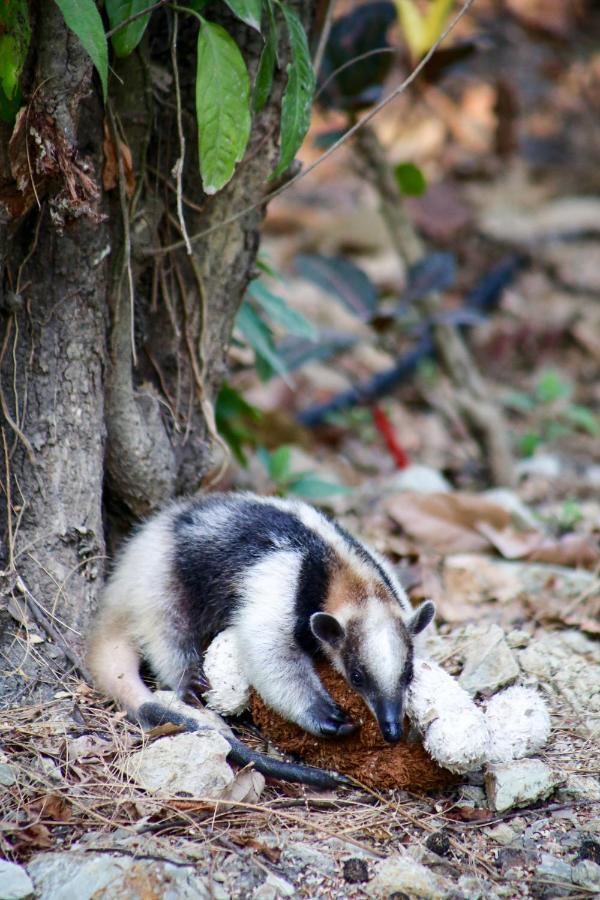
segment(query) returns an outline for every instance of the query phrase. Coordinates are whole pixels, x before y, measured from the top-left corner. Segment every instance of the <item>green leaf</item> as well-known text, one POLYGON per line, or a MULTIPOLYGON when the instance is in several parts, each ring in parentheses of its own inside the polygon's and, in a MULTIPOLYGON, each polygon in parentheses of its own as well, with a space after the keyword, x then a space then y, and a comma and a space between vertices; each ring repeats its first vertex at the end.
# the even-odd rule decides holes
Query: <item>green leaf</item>
POLYGON ((425 15, 425 24, 424 35, 425 45, 422 52, 427 52, 439 37, 448 19, 451 10, 454 4, 454 0, 430 0, 429 6, 425 15))
POLYGON ((593 411, 586 407, 580 405, 572 404, 565 411, 564 415, 572 424, 581 430, 585 431, 591 435, 596 436, 600 435, 600 421, 593 411))
POLYGON ((320 478, 309 473, 303 473, 287 483, 286 488, 288 492, 307 498, 318 499, 329 496, 353 493, 352 489, 344 485, 333 483, 320 478))
POLYGON ((4 95, 5 101, 10 107, 11 101, 17 100, 19 78, 26 59, 31 37, 31 32, 27 0, 5 0, 0 5, 0 89, 4 95))
POLYGON ((394 172, 399 187, 403 194, 410 196, 420 196, 425 193, 427 186, 426 180, 420 168, 410 162, 406 162, 395 165, 394 172))
POLYGON ((290 475, 291 449, 289 446, 281 446, 271 453, 268 468, 269 477, 277 484, 287 481, 290 475))
MULTIPOLYGON (((281 375, 286 375, 285 363, 277 353, 273 340, 273 336, 269 327, 249 303, 244 301, 241 305, 235 320, 236 327, 255 352, 258 362, 260 358, 267 363, 271 370, 281 375)), ((263 367, 259 371, 259 375, 268 377, 271 373, 263 367)))
MULTIPOLYGON (((125 26, 114 34, 111 39, 115 53, 117 57, 126 57, 136 48, 142 37, 150 19, 150 12, 125 26)), ((115 28, 134 15, 153 5, 153 0, 105 0, 105 5, 111 29, 115 28)))
POLYGON ((317 331, 313 324, 303 315, 290 307, 283 298, 274 294, 259 280, 255 280, 249 285, 248 292, 261 307, 270 320, 279 325, 290 333, 314 341, 317 337, 317 331))
POLYGON ((549 369, 543 371, 538 380, 536 387, 536 397, 540 402, 549 404, 554 402, 559 399, 567 397, 571 394, 572 388, 570 382, 561 376, 558 372, 549 369))
POLYGON ((245 62, 240 51, 232 37, 221 26, 211 22, 203 21, 198 36, 196 89, 196 109, 199 137, 200 170, 205 193, 211 195, 220 190, 232 177, 237 163, 242 159, 249 139, 251 122, 250 105, 250 80, 245 62))
POLYGON ((404 36, 413 57, 418 57, 424 52, 423 48, 427 49, 426 24, 424 16, 421 13, 414 0, 394 0, 404 36))
POLYGON ((315 86, 315 80, 306 35, 301 21, 295 10, 282 3, 280 5, 288 29, 291 57, 287 67, 287 82, 282 102, 280 134, 280 160, 272 177, 277 177, 285 171, 293 160, 304 139, 310 125, 311 107, 315 86))
POLYGON ((256 30, 260 32, 261 24, 262 0, 224 0, 234 14, 245 23, 256 30))
POLYGON ((55 0, 61 11, 67 25, 78 37, 98 72, 102 86, 103 96, 106 101, 107 94, 108 72, 108 48, 102 20, 94 0, 55 0))
POLYGON ((535 432, 529 432, 520 437, 518 444, 521 454, 526 457, 531 457, 542 442, 542 438, 540 434, 535 432))
POLYGON ((252 433, 246 426, 246 422, 259 421, 261 417, 260 410, 248 403, 242 395, 228 384, 224 383, 220 390, 215 403, 215 419, 218 432, 227 442, 238 462, 243 466, 247 466, 247 460, 244 450, 244 445, 251 445, 255 442, 252 433))
POLYGON ((263 109, 271 93, 273 79, 276 60, 278 38, 276 25, 270 4, 269 3, 268 16, 268 31, 265 44, 262 52, 256 77, 254 89, 254 97, 253 102, 255 111, 258 113, 263 109))

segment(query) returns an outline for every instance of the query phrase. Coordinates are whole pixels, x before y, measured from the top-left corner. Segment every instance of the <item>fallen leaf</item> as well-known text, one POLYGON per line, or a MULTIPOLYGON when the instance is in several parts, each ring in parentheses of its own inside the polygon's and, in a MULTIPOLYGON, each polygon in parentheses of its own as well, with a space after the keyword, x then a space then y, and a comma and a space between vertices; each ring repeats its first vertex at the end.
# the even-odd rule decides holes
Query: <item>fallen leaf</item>
POLYGON ((448 818, 466 822, 489 822, 496 816, 491 810, 467 806, 458 806, 446 813, 448 818))
MULTIPOLYGON (((68 822, 71 818, 71 807, 69 801, 60 794, 51 793, 31 803, 29 809, 41 819, 55 823, 60 822, 68 822)), ((31 826, 32 828, 37 826, 31 826)))
POLYGON ((489 548, 491 542, 478 529, 479 523, 488 523, 500 531, 510 524, 510 514, 498 505, 478 496, 459 493, 438 493, 424 494, 405 492, 391 496, 385 504, 386 511, 412 538, 443 554, 467 552, 478 552, 489 548))
POLYGON ((532 561, 568 566, 594 567, 600 560, 600 553, 586 537, 576 534, 567 534, 559 538, 547 537, 537 531, 519 532, 510 527, 500 530, 485 522, 478 524, 478 530, 487 537, 492 545, 507 559, 526 559, 532 561))

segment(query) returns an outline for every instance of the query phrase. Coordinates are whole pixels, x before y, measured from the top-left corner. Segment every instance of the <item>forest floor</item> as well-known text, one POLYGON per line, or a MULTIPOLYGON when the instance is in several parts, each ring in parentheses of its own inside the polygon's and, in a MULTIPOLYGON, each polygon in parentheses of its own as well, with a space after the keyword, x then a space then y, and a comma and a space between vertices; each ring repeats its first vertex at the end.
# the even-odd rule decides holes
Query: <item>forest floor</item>
MULTIPOLYGON (((312 359, 287 378, 258 381, 245 349, 232 350, 232 385, 262 412, 251 427, 254 442, 266 449, 261 458, 248 451, 248 468, 232 468, 219 488, 240 487, 263 492, 284 491, 302 471, 350 489, 321 500, 349 528, 391 559, 414 602, 430 596, 439 612, 428 650, 455 676, 480 653, 478 700, 510 681, 535 687, 549 703, 553 733, 537 756, 549 768, 550 794, 534 794, 500 813, 493 809, 481 770, 460 777, 454 786, 433 792, 347 790, 328 793, 269 782, 258 797, 215 802, 153 797, 123 773, 122 762, 143 742, 140 732, 75 676, 57 685, 52 702, 0 713, 0 855, 24 868, 0 868, 0 897, 25 897, 32 891, 45 900, 92 898, 249 898, 306 897, 585 898, 600 893, 600 377, 600 201, 598 197, 598 59, 587 54, 584 36, 560 4, 551 4, 550 25, 509 16, 493 25, 494 48, 440 83, 403 96, 376 123, 393 164, 416 160, 427 178, 428 192, 406 203, 429 248, 444 253, 455 275, 444 289, 444 312, 450 322, 468 326, 468 344, 494 398, 503 410, 516 460, 514 486, 493 491, 485 458, 461 417, 455 388, 434 359, 423 358, 415 372, 376 405, 352 405, 316 428, 301 427, 294 416, 390 369, 418 340, 422 326, 401 303, 408 277, 377 213, 378 201, 345 148, 270 206, 261 255, 282 277, 270 287, 321 329, 322 342, 347 349, 312 359), (463 299, 501 265, 510 273, 495 305, 474 311, 463 299), (340 257, 363 270, 369 282, 338 268, 308 279, 306 259, 340 257), (500 644, 504 663, 491 689, 482 649, 490 645, 489 667, 497 663, 500 644), (365 315, 373 289, 386 314, 365 315), (283 445, 291 447, 278 472, 272 454, 283 445)), ((334 114, 317 114, 312 136, 341 124, 334 114)), ((469 27, 485 31, 486 3, 469 27)), ((45 636, 31 633, 32 647, 45 636)), ((307 162, 319 154, 309 146, 307 162)))

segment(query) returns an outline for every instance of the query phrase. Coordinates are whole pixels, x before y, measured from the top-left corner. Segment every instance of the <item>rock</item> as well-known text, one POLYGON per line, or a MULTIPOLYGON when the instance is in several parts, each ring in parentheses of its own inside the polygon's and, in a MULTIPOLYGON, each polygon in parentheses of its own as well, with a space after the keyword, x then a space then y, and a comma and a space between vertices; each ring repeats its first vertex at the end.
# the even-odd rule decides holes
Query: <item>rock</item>
POLYGON ((514 681, 520 674, 519 667, 514 655, 506 642, 503 629, 496 625, 491 625, 476 644, 469 647, 459 682, 464 689, 473 696, 478 693, 485 693, 492 694, 501 687, 514 681))
POLYGON ((0 762, 0 785, 4 787, 8 787, 16 783, 17 779, 15 769, 7 763, 0 762))
POLYGON ((573 883, 587 890, 600 892, 600 865, 590 859, 586 859, 575 864, 572 868, 572 879, 573 883))
MULTIPOLYGON (((550 632, 531 642, 527 648, 517 652, 519 663, 524 672, 536 678, 544 684, 544 688, 552 691, 562 706, 570 707, 574 731, 586 738, 596 740, 600 734, 600 642, 591 640, 578 631, 573 630, 550 632)), ((586 589, 581 584, 573 599, 586 589)), ((579 573, 572 570, 573 576, 579 573)))
POLYGON ((28 865, 28 871, 34 883, 38 900, 93 900, 100 897, 113 897, 122 900, 148 900, 159 897, 163 900, 209 900, 213 895, 206 880, 198 876, 193 866, 180 866, 153 860, 144 860, 122 855, 84 853, 71 850, 66 852, 45 853, 35 857, 28 865))
POLYGON ((443 477, 439 471, 428 466, 413 464, 397 473, 389 483, 390 492, 395 491, 410 491, 418 493, 425 493, 448 492, 452 490, 451 486, 447 480, 443 477))
POLYGON ((428 849, 439 856, 446 856, 449 854, 451 846, 448 834, 445 831, 442 830, 432 833, 426 838, 425 845, 428 849))
POLYGON ((535 801, 547 798, 560 783, 560 779, 551 768, 538 759, 524 759, 503 764, 494 764, 486 767, 485 782, 488 801, 491 809, 501 812, 516 807, 526 806, 535 801))
POLYGON ((541 855, 541 862, 536 868, 536 875, 540 878, 565 882, 570 883, 572 868, 569 864, 558 858, 543 852, 541 855))
MULTIPOLYGON (((475 876, 467 875, 462 875, 458 881, 458 888, 465 900, 494 900, 499 896, 499 892, 497 893, 492 889, 492 885, 488 882, 475 876)), ((496 885, 496 891, 501 886, 496 885)))
POLYGON ((513 842, 517 836, 514 830, 508 825, 504 823, 501 823, 493 828, 485 829, 485 834, 497 843, 503 846, 507 846, 513 842))
POLYGON ((282 859, 301 869, 308 867, 312 870, 328 876, 332 876, 336 874, 337 868, 335 861, 315 845, 298 841, 286 841, 282 854, 282 859))
POLYGON ((369 874, 368 867, 365 861, 356 857, 344 860, 343 867, 343 875, 346 882, 354 884, 369 882, 369 874))
POLYGON ((426 867, 407 856, 392 856, 376 864, 373 878, 364 890, 371 896, 377 898, 388 898, 396 892, 404 893, 411 898, 425 898, 432 900, 441 899, 449 890, 450 884, 447 880, 435 875, 426 867))
POLYGON ((527 632, 519 629, 515 629, 507 634, 506 641, 511 649, 521 649, 528 646, 532 636, 527 632))
POLYGON ((579 850, 578 859, 581 860, 591 860, 600 866, 600 842, 589 838, 586 838, 582 840, 579 850))
POLYGON ((596 776, 568 774, 565 783, 559 790, 557 796, 560 801, 579 800, 600 801, 600 782, 596 776))
POLYGON ((296 892, 296 888, 291 883, 279 876, 271 873, 262 885, 261 885, 254 891, 253 896, 254 900, 277 900, 277 898, 293 896, 296 892))
POLYGON ((0 900, 23 900, 33 895, 34 891, 34 886, 27 872, 20 865, 4 860, 0 860, 0 900))
POLYGON ((217 798, 223 796, 234 780, 234 773, 225 761, 230 749, 227 740, 215 731, 205 732, 188 732, 160 738, 129 757, 122 767, 126 774, 148 792, 163 797, 172 797, 176 796, 217 798))
POLYGON ((554 455, 540 453, 516 463, 515 469, 518 477, 535 476, 555 480, 562 474, 563 466, 559 457, 554 455))

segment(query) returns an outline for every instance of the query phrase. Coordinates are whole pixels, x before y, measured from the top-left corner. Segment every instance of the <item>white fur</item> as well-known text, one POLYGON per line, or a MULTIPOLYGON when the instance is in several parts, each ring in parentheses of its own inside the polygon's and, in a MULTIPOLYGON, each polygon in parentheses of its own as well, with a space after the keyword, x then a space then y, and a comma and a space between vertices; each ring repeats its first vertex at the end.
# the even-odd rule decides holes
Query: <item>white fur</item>
POLYGON ((397 692, 399 681, 403 671, 406 659, 406 644, 401 638, 394 624, 390 605, 381 601, 374 597, 369 597, 366 604, 362 623, 362 632, 364 643, 363 659, 368 660, 368 666, 382 694, 392 696, 397 692))

